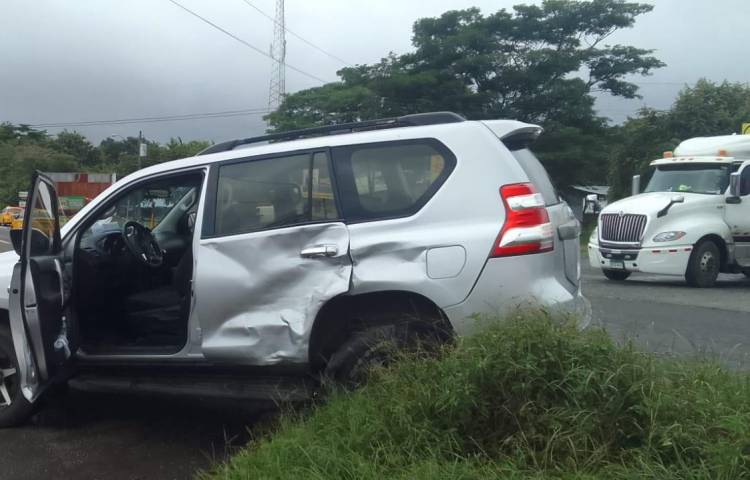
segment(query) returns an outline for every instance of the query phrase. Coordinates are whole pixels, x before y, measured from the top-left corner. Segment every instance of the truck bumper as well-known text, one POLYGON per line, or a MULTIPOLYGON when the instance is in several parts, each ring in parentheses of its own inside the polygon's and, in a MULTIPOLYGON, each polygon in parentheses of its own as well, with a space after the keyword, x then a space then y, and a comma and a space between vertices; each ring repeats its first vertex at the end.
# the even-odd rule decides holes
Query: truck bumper
POLYGON ((598 245, 589 243, 588 247, 589 263, 593 268, 608 269, 623 269, 627 271, 666 275, 684 276, 686 271, 692 250, 692 245, 671 246, 656 248, 648 247, 633 251, 629 250, 626 254, 616 250, 608 249, 600 249, 598 245))

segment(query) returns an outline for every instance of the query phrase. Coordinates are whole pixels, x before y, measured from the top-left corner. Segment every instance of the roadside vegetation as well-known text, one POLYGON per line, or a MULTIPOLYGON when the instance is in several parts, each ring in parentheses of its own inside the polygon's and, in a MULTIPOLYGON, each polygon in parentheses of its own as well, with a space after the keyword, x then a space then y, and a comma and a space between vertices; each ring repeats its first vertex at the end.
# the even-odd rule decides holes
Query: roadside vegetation
MULTIPOLYGON (((119 178, 138 170, 139 139, 134 136, 118 140, 107 138, 96 147, 82 135, 76 132, 64 131, 52 136, 45 131, 39 130, 23 125, 19 126, 0 122, 0 209, 7 205, 18 205, 18 191, 27 190, 32 173, 36 170, 48 172, 97 172, 116 173, 119 178)), ((166 145, 148 141, 148 156, 141 165, 145 167, 166 161, 188 157, 193 155, 209 146, 210 142, 200 141, 183 142, 179 139, 171 139, 166 145)))
POLYGON ((714 364, 661 358, 634 349, 632 345, 617 346, 604 331, 593 329, 581 332, 570 322, 556 320, 543 313, 530 313, 490 324, 484 332, 461 340, 435 357, 410 356, 387 368, 376 370, 369 385, 352 393, 338 392, 307 412, 284 414, 275 430, 257 439, 238 455, 203 478, 208 480, 298 478, 315 479, 558 478, 573 479, 616 478, 750 479, 750 385, 745 374, 729 372, 714 364))

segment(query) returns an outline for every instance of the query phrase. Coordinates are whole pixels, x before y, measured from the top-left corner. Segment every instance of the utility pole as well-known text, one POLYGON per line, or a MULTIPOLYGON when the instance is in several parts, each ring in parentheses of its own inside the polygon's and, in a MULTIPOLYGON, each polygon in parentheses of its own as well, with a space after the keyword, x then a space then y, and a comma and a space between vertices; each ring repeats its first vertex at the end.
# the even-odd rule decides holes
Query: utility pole
POLYGON ((276 0, 276 9, 275 13, 273 42, 270 48, 270 55, 272 58, 272 70, 269 89, 268 104, 268 109, 272 111, 276 110, 282 103, 285 93, 285 79, 286 35, 285 22, 284 0, 276 0))
POLYGON ((147 144, 143 140, 142 131, 139 131, 139 146, 138 167, 139 171, 142 167, 142 162, 146 160, 147 154, 147 144))

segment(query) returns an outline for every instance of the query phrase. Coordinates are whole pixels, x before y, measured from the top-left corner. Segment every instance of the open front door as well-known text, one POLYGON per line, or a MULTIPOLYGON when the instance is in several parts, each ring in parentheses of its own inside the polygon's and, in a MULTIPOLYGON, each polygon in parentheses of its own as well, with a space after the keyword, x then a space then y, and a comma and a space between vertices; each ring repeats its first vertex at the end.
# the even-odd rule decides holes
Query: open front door
POLYGON ((53 181, 38 173, 33 176, 22 231, 13 233, 20 236, 20 259, 14 268, 9 294, 10 320, 12 333, 19 369, 19 379, 23 394, 30 401, 34 401, 45 387, 62 369, 71 356, 71 348, 68 337, 69 328, 64 310, 69 296, 67 290, 69 282, 64 281, 58 200, 53 181))

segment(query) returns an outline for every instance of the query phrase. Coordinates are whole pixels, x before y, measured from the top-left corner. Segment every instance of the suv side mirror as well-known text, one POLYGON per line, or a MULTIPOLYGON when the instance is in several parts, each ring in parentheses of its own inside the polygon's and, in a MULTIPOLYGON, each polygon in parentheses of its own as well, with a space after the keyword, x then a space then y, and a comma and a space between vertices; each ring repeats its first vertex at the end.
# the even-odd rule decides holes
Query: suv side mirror
POLYGON ((738 172, 730 173, 729 192, 731 197, 740 197, 740 173, 738 172))
POLYGON ((640 184, 641 176, 639 175, 634 175, 632 178, 631 191, 631 195, 638 195, 640 192, 640 184))

